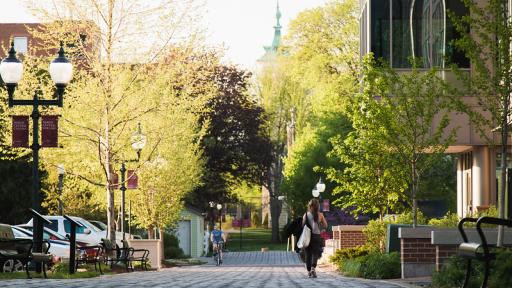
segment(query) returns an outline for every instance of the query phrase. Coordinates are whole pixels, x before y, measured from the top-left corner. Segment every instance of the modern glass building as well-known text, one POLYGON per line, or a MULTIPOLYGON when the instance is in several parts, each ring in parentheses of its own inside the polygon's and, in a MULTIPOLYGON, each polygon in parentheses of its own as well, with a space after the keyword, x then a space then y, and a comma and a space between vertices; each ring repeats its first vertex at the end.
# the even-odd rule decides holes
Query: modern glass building
MULTIPOLYGON (((361 56, 371 52, 378 58, 386 60, 393 68, 406 71, 411 68, 410 57, 418 57, 423 68, 435 67, 439 68, 445 80, 455 83, 456 79, 448 68, 454 63, 467 72, 471 74, 471 64, 464 54, 455 48, 452 40, 459 36, 447 14, 453 13, 459 16, 470 14, 462 0, 360 0, 360 44, 361 56)), ((497 186, 499 181, 496 175, 500 175, 499 154, 499 147, 490 147, 471 124, 467 115, 452 113, 450 127, 459 127, 455 143, 448 148, 447 153, 458 153, 457 176, 457 211, 460 216, 468 215, 496 204, 497 200, 497 186)), ((493 135, 490 126, 488 137, 497 139, 499 135, 493 135)), ((470 97, 465 98, 468 103, 476 102, 470 97)), ((511 162, 508 167, 512 167, 511 162)))
POLYGON ((385 59, 394 68, 411 68, 410 57, 417 57, 422 59, 422 66, 426 68, 433 67, 445 68, 452 63, 456 63, 460 67, 469 68, 469 62, 463 53, 459 52, 454 48, 451 40, 457 37, 458 33, 447 15, 447 10, 459 15, 468 15, 468 10, 460 0, 372 0, 368 1, 361 1, 361 56, 371 51, 376 57, 385 59))

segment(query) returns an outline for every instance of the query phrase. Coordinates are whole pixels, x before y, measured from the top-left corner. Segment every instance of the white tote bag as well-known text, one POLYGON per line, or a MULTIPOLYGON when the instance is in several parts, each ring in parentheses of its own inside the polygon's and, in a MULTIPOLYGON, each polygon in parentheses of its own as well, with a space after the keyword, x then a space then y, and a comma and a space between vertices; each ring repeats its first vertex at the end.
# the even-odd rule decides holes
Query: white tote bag
POLYGON ((303 230, 299 239, 297 243, 297 247, 301 249, 303 248, 307 248, 310 242, 311 236, 311 230, 306 224, 303 228, 303 230))

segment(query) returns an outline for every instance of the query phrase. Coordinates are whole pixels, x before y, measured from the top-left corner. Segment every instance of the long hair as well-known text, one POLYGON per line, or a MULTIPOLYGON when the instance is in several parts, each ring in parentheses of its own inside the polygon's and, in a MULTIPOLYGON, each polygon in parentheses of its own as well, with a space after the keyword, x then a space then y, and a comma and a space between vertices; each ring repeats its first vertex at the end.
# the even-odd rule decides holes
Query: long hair
POLYGON ((310 200, 308 204, 308 210, 313 214, 313 218, 315 222, 319 222, 318 221, 319 203, 317 199, 315 198, 314 198, 310 200))

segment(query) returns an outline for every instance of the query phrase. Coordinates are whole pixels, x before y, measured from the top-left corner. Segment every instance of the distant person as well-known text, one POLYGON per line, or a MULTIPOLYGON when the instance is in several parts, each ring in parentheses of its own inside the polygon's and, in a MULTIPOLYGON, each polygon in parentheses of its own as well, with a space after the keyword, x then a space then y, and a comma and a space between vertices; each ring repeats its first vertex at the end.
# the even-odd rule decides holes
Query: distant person
POLYGON ((217 227, 214 223, 213 229, 210 235, 210 238, 212 242, 213 251, 215 255, 215 253, 219 253, 220 261, 222 262, 223 257, 222 253, 222 249, 219 249, 222 244, 226 242, 226 237, 225 233, 221 230, 217 229, 217 227))
POLYGON ((311 238, 310 242, 308 246, 305 250, 306 258, 306 266, 308 273, 309 278, 317 278, 316 271, 317 262, 319 257, 321 256, 323 244, 323 240, 320 235, 321 231, 320 229, 320 225, 325 228, 327 227, 327 222, 323 214, 324 213, 319 212, 319 201, 315 198, 309 201, 308 206, 308 211, 304 215, 302 221, 302 226, 307 225, 311 230, 311 238))

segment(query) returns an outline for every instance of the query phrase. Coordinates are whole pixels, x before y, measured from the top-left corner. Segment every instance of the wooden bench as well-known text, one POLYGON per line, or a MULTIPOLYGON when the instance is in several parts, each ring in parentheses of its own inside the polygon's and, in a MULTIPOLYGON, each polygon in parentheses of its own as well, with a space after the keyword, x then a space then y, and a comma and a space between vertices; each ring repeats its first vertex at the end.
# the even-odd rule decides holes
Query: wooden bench
POLYGON ((130 247, 127 240, 122 240, 124 250, 126 248, 129 253, 128 257, 129 259, 130 265, 129 265, 133 272, 134 268, 132 263, 135 262, 140 262, 143 269, 147 271, 148 269, 147 264, 149 260, 149 250, 145 249, 135 249, 132 247, 130 247))
POLYGON ((29 263, 42 263, 42 270, 45 278, 47 278, 46 269, 48 265, 52 260, 52 255, 48 253, 51 244, 47 240, 42 241, 43 245, 43 251, 39 253, 33 252, 32 249, 35 243, 30 239, 15 239, 12 229, 9 225, 0 224, 0 262, 4 263, 7 261, 12 261, 14 266, 18 260, 26 270, 27 278, 31 278, 29 271, 29 263))
POLYGON ((109 262, 112 269, 114 263, 118 263, 120 262, 124 264, 128 273, 129 269, 130 261, 129 256, 130 254, 129 249, 123 247, 123 248, 118 247, 117 244, 109 240, 110 239, 103 238, 101 244, 103 251, 103 256, 105 264, 108 265, 109 262))
POLYGON ((472 260, 484 261, 484 278, 481 287, 487 287, 487 283, 490 272, 490 262, 496 257, 496 248, 489 244, 482 230, 481 225, 484 224, 500 225, 510 227, 512 227, 512 220, 484 216, 477 219, 468 217, 461 219, 458 224, 458 229, 462 237, 464 242, 459 245, 458 251, 458 255, 466 259, 467 259, 467 264, 465 278, 462 288, 468 287, 471 269, 472 260), (464 222, 476 222, 476 229, 480 239, 480 243, 473 242, 469 242, 466 232, 464 230, 464 222))

